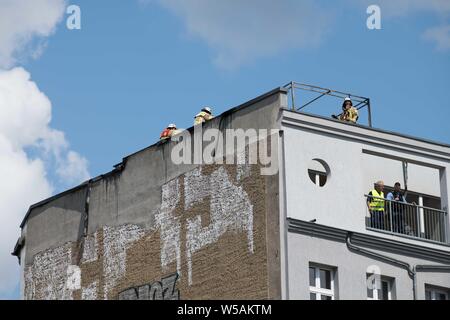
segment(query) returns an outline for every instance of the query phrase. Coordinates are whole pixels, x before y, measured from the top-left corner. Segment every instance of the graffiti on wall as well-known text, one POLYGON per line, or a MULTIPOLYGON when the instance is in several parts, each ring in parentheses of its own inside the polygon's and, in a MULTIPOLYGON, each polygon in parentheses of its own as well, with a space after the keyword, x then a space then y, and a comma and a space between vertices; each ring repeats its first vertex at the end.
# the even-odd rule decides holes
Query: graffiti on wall
POLYGON ((152 283, 136 287, 129 288, 119 293, 119 300, 180 300, 180 293, 176 286, 178 278, 178 272, 173 274, 152 283))

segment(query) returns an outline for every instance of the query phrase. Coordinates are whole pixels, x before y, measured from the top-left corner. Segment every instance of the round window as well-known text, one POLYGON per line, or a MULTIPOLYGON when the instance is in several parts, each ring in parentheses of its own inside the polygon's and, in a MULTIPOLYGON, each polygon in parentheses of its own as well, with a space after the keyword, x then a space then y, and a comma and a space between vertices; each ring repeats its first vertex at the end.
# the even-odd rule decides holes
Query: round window
POLYGON ((312 182, 318 186, 322 187, 326 184, 328 177, 329 179, 330 170, 328 164, 324 161, 320 159, 314 159, 309 163, 308 168, 308 175, 312 182))

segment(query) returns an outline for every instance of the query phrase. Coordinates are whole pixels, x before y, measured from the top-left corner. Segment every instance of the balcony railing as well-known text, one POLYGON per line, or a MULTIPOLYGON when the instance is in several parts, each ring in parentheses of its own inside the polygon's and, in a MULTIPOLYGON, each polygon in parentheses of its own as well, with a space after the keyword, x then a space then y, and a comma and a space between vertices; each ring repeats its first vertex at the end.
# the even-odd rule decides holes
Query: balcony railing
POLYGON ((445 211, 427 207, 396 201, 391 201, 386 199, 365 195, 367 205, 366 224, 366 228, 371 230, 410 237, 417 238, 424 240, 441 243, 449 243, 448 233, 449 227, 448 215, 445 211), (379 200, 379 205, 377 208, 369 207, 368 203, 379 200))

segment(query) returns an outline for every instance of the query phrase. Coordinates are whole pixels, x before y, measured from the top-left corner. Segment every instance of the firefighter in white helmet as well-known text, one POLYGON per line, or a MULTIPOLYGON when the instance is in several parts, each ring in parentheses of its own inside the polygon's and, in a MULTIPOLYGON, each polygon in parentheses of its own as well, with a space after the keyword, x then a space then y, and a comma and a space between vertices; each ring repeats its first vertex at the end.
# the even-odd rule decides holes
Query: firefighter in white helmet
POLYGON ((343 121, 352 123, 356 123, 359 117, 358 112, 358 111, 354 106, 353 108, 352 100, 348 97, 347 96, 344 100, 342 107, 342 112, 340 115, 336 116, 337 115, 332 115, 333 118, 343 121))
POLYGON ((169 139, 175 134, 178 132, 177 128, 175 124, 170 124, 161 132, 160 136, 160 140, 165 140, 169 139))
POLYGON ((197 114, 194 118, 194 125, 196 125, 210 120, 213 118, 212 111, 210 107, 205 107, 203 108, 202 108, 200 113, 197 114))

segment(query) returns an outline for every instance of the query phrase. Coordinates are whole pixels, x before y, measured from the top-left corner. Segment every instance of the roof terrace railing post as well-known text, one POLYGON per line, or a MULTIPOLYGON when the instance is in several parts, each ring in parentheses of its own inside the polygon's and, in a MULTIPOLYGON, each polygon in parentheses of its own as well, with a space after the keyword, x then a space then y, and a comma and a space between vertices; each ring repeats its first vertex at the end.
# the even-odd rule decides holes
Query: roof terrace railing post
POLYGON ((367 99, 368 115, 368 123, 369 127, 372 127, 372 123, 371 108, 370 99, 367 99))
MULTIPOLYGON (((392 202, 390 201, 388 201, 389 205, 389 212, 388 212, 390 223, 390 228, 389 228, 391 232, 394 232, 395 230, 393 227, 393 222, 394 224, 393 217, 392 202)), ((395 208, 395 203, 394 206, 395 208)))
POLYGON ((443 216, 444 218, 444 238, 445 242, 450 244, 450 234, 449 236, 450 223, 447 212, 444 212, 443 216))
POLYGON ((417 233, 416 235, 419 239, 421 236, 422 222, 420 218, 420 207, 418 206, 416 206, 416 220, 417 224, 416 225, 417 229, 417 233))
POLYGON ((295 85, 293 81, 291 81, 291 92, 292 106, 292 110, 295 110, 295 95, 294 91, 295 89, 295 85))

